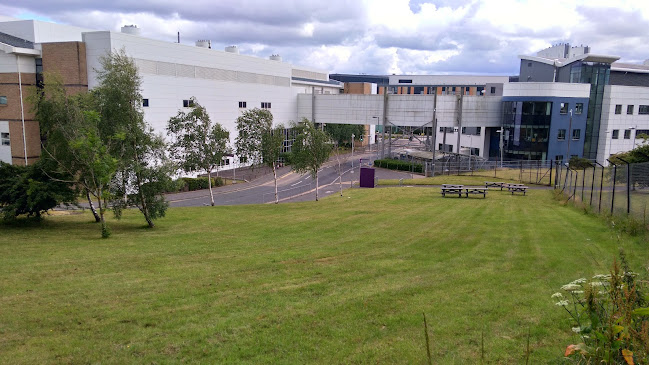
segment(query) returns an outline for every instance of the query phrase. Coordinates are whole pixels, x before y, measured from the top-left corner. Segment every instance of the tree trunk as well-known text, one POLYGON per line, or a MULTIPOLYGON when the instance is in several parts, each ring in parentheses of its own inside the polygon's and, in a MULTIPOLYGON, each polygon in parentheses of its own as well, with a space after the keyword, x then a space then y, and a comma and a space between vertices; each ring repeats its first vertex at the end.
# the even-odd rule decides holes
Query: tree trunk
POLYGON ((86 190, 86 194, 90 209, 91 210, 96 222, 97 223, 101 222, 101 219, 95 208, 93 203, 88 189, 84 189, 86 190))
POLYGON ((215 205, 213 192, 212 189, 211 174, 211 170, 208 170, 208 186, 210 194, 211 202, 211 206, 213 206, 215 205))
POLYGON ((110 232, 109 232, 105 221, 104 214, 104 210, 102 205, 102 201, 101 188, 98 188, 97 195, 98 199, 99 211, 101 226, 101 230, 102 238, 107 238, 110 236, 110 232))
POLYGON ((316 191, 315 189, 316 197, 316 201, 318 201, 318 172, 316 169, 316 191))
POLYGON ((278 204, 278 192, 277 177, 275 164, 273 162, 273 173, 274 177, 275 193, 275 204, 278 204))
POLYGON ((343 196, 342 179, 342 171, 338 148, 336 146, 336 155, 338 164, 339 180, 340 194, 341 198, 343 196))
POLYGON ((141 210, 149 227, 153 229, 155 225, 150 217, 145 197, 142 191, 142 185, 140 175, 137 171, 137 167, 139 167, 139 161, 137 152, 135 152, 135 161, 137 166, 135 174, 138 191, 138 195, 140 196, 141 206, 141 210))

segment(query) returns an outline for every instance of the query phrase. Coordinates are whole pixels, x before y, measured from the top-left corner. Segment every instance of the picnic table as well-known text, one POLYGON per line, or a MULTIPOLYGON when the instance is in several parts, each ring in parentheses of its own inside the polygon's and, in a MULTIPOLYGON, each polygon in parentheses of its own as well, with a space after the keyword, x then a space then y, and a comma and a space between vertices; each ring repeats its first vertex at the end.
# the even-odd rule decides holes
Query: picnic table
POLYGON ((522 192, 524 196, 525 194, 526 196, 526 190, 529 188, 523 184, 507 184, 508 191, 511 192, 512 196, 515 192, 522 192))
POLYGON ((499 182, 485 181, 485 186, 486 188, 491 187, 499 187, 501 191, 502 191, 505 186, 506 188, 507 183, 503 182, 499 182))
POLYGON ((485 199, 488 188, 478 187, 464 187, 464 185, 446 184, 442 184, 441 195, 446 198, 446 194, 457 195, 461 198, 463 193, 467 199, 470 194, 482 194, 485 199))

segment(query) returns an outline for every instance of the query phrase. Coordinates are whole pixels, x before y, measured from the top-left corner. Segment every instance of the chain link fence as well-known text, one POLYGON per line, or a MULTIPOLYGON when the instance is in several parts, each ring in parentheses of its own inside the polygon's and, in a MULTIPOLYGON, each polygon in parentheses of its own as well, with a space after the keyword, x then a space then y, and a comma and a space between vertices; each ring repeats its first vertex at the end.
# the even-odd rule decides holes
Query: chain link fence
POLYGON ((517 181, 523 183, 551 186, 553 179, 553 165, 552 161, 543 161, 539 160, 527 161, 490 161, 464 158, 458 161, 449 160, 447 161, 437 161, 434 166, 434 175, 457 175, 480 176, 490 179, 495 180, 503 179, 517 181))
POLYGON ((627 215, 641 222, 646 226, 649 222, 649 162, 632 164, 621 164, 606 166, 594 163, 592 167, 578 168, 572 168, 564 163, 556 163, 554 169, 556 177, 554 187, 559 190, 570 200, 588 207, 593 211, 601 214, 614 215, 627 215))

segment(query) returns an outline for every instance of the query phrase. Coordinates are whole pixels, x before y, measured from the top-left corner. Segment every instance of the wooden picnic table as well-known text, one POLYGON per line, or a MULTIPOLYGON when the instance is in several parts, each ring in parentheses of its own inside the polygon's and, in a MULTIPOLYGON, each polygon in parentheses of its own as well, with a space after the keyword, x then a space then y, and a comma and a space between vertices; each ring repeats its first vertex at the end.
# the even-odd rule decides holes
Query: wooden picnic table
POLYGON ((444 198, 448 194, 453 195, 457 194, 461 198, 463 194, 467 199, 470 194, 482 194, 485 199, 488 188, 478 187, 469 187, 465 188, 464 185, 446 184, 442 185, 441 193, 444 198))
POLYGON ((485 186, 486 188, 491 187, 499 187, 502 192, 503 189, 507 183, 505 182, 499 182, 485 181, 485 186))
POLYGON ((508 184, 507 186, 509 193, 510 191, 512 195, 516 192, 522 192, 524 196, 525 194, 526 196, 526 190, 529 188, 523 184, 508 184))

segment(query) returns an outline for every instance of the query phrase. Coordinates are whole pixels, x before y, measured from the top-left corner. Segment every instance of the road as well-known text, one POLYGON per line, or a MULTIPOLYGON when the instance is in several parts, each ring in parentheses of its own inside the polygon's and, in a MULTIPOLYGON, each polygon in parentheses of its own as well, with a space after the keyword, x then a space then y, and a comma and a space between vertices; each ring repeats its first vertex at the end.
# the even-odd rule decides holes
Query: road
MULTIPOLYGON (((275 201, 274 190, 274 183, 272 174, 267 174, 251 182, 229 185, 213 189, 215 205, 235 205, 271 203, 275 201)), ((309 174, 300 174, 290 171, 289 167, 278 168, 278 194, 280 202, 291 202, 315 200, 315 182, 309 174)), ((354 168, 352 168, 351 155, 341 156, 342 183, 343 189, 352 187, 359 179, 359 162, 362 157, 364 167, 372 163, 376 157, 376 153, 365 153, 360 155, 354 154, 354 168)), ((334 158, 326 163, 319 172, 319 197, 323 197, 340 192, 338 164, 334 158)), ((190 192, 168 194, 166 197, 172 207, 195 206, 210 205, 210 197, 208 189, 190 192)), ((388 179, 411 178, 411 174, 403 172, 377 169, 377 176, 381 179, 388 179)))

